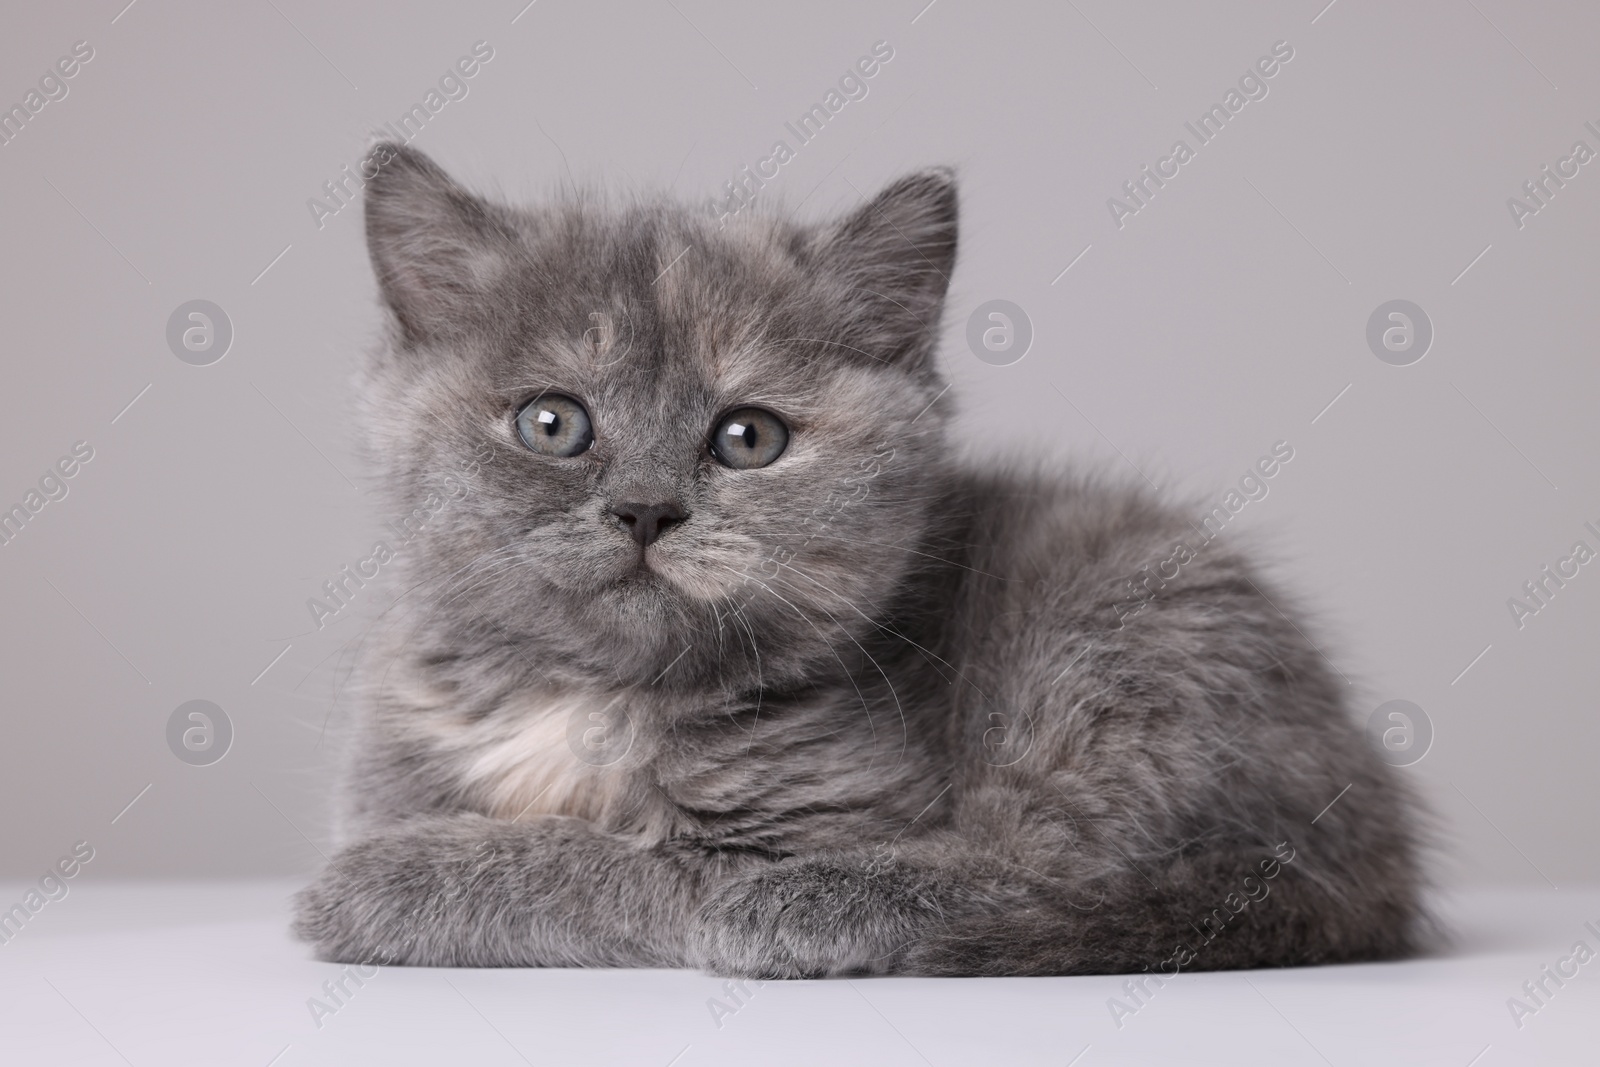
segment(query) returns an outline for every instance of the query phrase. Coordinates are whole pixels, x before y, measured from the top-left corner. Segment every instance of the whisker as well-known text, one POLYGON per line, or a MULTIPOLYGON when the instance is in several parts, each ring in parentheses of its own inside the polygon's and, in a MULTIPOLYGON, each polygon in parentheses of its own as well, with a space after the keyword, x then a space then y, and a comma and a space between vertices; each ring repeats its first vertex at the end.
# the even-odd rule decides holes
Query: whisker
POLYGON ((816 631, 844 670, 858 696, 872 732, 874 744, 877 738, 875 724, 872 719, 871 709, 849 669, 832 644, 811 619, 804 614, 799 608, 758 579, 724 564, 717 564, 727 570, 756 584, 787 606, 816 631))
POLYGON ((820 531, 811 535, 813 539, 818 538, 829 538, 855 544, 860 544, 891 548, 917 555, 984 576, 1008 582, 1013 580, 974 568, 961 563, 904 546, 896 544, 849 538, 839 534, 820 531))
MULTIPOLYGON (((491 566, 497 568, 500 564, 499 557, 506 556, 520 549, 520 545, 515 544, 486 551, 445 577, 447 581, 472 568, 482 566, 491 566)), ((414 638, 449 602, 435 604, 426 614, 418 618, 409 633, 407 641, 414 638)), ((380 688, 387 680, 389 673, 399 656, 398 650, 386 665, 378 684, 380 688)), ((499 626, 491 619, 483 618, 493 626, 510 642, 509 638, 499 626)), ((475 575, 470 580, 477 585, 479 575, 475 575)), ((401 648, 408 642, 401 642, 401 648)), ((391 609, 398 605, 391 605, 391 609)), ((462 595, 459 591, 456 596, 462 595)))
MULTIPOLYGON (((818 605, 818 610, 822 611, 834 624, 865 656, 883 678, 893 698, 902 729, 902 748, 898 759, 903 760, 909 741, 909 727, 897 691, 887 673, 874 657, 865 648, 838 620, 832 613, 818 605)), ((792 583, 785 582, 786 586, 793 588, 792 583)))
MULTIPOLYGON (((746 755, 752 750, 764 696, 764 685, 759 650, 753 626, 743 615, 745 604, 733 608, 730 602, 729 616, 744 626, 745 630, 749 634, 756 671, 757 682, 756 703, 750 731, 751 736, 746 755)), ((743 635, 739 638, 743 644, 743 635)))
POLYGON ((906 643, 923 655, 925 659, 931 658, 951 670, 956 676, 982 694, 975 684, 963 674, 961 670, 940 656, 908 637, 874 619, 863 611, 853 602, 792 563, 784 563, 779 565, 795 572, 798 576, 804 578, 838 599, 879 630, 906 643))

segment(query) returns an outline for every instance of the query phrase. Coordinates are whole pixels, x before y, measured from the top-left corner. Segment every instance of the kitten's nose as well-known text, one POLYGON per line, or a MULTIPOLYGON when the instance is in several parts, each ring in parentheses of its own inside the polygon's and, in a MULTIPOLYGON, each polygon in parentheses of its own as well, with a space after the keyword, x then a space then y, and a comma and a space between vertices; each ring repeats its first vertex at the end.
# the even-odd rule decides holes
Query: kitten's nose
POLYGON ((625 501, 614 506, 612 512, 640 546, 645 547, 657 540, 667 528, 686 519, 688 514, 677 504, 673 502, 649 504, 625 501))

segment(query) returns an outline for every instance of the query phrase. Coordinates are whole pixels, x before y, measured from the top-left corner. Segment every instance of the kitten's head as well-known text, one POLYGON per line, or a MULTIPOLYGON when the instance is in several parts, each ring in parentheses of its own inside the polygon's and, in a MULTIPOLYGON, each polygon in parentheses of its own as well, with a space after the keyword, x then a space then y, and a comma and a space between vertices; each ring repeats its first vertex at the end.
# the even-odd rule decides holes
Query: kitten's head
POLYGON ((365 196, 368 241, 382 296, 393 317, 389 340, 370 363, 363 391, 370 441, 400 519, 420 507, 420 533, 407 545, 413 601, 442 642, 503 635, 530 643, 543 668, 612 683, 647 682, 671 665, 661 684, 790 684, 867 629, 918 557, 943 461, 943 402, 932 350, 956 246, 956 192, 947 172, 926 172, 902 179, 840 221, 812 227, 744 212, 723 229, 708 213, 668 203, 611 207, 583 196, 532 209, 512 209, 470 195, 419 152, 386 145, 365 196))

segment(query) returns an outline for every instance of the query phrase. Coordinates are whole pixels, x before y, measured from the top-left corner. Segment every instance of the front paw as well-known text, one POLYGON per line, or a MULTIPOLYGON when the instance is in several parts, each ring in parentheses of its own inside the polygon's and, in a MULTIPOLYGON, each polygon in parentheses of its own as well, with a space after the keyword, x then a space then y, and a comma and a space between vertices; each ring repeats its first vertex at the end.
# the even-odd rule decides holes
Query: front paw
POLYGON ((310 885, 296 895, 293 934, 313 945, 318 958, 332 962, 388 965, 415 961, 416 947, 419 878, 406 878, 396 851, 384 841, 365 841, 342 850, 310 885))
POLYGON ((848 857, 817 857, 785 861, 740 877, 717 888, 700 908, 693 936, 694 962, 715 974, 744 978, 814 978, 838 975, 895 973, 906 949, 919 933, 942 920, 936 887, 926 877, 882 861, 848 857))
POLYGON ((463 961, 475 952, 470 903, 495 864, 513 851, 504 827, 477 816, 456 816, 448 818, 416 820, 360 841, 341 850, 314 882, 296 896, 293 933, 314 945, 318 957, 335 963, 446 965, 463 961))

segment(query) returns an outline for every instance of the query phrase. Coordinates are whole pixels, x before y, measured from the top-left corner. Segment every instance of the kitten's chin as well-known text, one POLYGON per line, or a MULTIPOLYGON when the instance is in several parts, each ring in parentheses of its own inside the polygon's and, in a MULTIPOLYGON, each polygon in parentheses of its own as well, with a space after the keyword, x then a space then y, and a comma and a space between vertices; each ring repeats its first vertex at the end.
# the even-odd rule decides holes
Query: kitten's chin
POLYGON ((679 630, 704 614, 705 607, 656 568, 631 568, 599 591, 595 605, 605 619, 605 625, 620 638, 627 639, 679 630))

